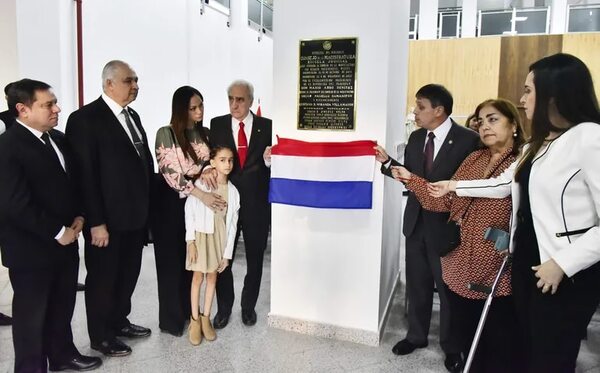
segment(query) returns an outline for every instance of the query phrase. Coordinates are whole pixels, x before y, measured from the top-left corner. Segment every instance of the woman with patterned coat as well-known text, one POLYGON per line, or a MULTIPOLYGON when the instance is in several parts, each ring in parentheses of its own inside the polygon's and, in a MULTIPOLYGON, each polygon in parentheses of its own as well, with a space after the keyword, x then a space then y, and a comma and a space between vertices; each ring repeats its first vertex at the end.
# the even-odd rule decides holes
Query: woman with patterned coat
MULTIPOLYGON (((414 193, 425 209, 438 212, 450 211, 450 219, 460 223, 460 245, 441 259, 443 280, 449 291, 451 328, 460 338, 465 359, 469 351, 487 294, 471 290, 472 285, 491 286, 503 260, 503 254, 495 250, 494 242, 483 239, 486 228, 491 227, 508 231, 511 212, 511 199, 462 198, 450 193, 443 198, 430 197, 427 189, 428 181, 412 174, 402 167, 398 167, 392 171, 394 177, 406 183, 406 187, 414 193)), ((498 176, 515 161, 524 137, 517 110, 513 104, 503 99, 485 100, 476 108, 475 115, 479 123, 479 135, 485 147, 474 152, 465 159, 454 175, 454 180, 465 180, 487 178, 498 176)), ((512 301, 510 271, 506 270, 501 277, 470 372, 511 372, 516 365, 518 348, 516 343, 516 315, 512 301)))
POLYGON ((185 270, 186 247, 185 234, 184 209, 186 197, 193 194, 209 207, 217 203, 221 207, 225 206, 219 195, 202 191, 194 186, 193 180, 208 162, 209 152, 209 130, 202 125, 204 110, 203 97, 199 91, 189 86, 184 86, 177 89, 173 95, 170 125, 160 128, 157 133, 155 150, 160 175, 154 204, 153 230, 159 301, 159 327, 163 331, 179 337, 183 334, 184 326, 190 315, 189 300, 191 281, 191 273, 185 270))

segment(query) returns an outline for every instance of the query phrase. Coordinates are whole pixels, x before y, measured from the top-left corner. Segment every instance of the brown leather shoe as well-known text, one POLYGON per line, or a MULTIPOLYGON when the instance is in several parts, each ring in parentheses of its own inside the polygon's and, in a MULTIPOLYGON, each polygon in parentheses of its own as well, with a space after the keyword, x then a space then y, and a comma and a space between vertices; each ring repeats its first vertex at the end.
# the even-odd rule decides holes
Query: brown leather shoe
POLYGON ((216 333, 211 323, 210 318, 209 316, 200 315, 200 319, 202 326, 202 333, 206 340, 209 341, 214 341, 216 338, 216 333))
POLYGON ((190 316, 190 323, 188 328, 189 340, 192 345, 196 346, 200 344, 202 339, 202 324, 200 320, 201 319, 194 319, 193 316, 190 316))

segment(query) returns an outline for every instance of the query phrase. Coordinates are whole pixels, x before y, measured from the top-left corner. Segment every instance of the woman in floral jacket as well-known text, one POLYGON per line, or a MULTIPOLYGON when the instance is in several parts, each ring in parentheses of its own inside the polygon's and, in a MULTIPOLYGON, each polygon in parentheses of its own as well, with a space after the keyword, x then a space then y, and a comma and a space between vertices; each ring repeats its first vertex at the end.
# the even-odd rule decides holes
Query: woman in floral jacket
POLYGON ((218 204, 220 197, 215 194, 204 192, 194 187, 193 179, 208 162, 209 152, 209 130, 202 125, 204 110, 203 97, 199 91, 189 86, 184 86, 177 89, 173 95, 170 125, 160 128, 157 133, 155 151, 160 174, 154 204, 155 209, 153 229, 156 266, 157 270, 159 305, 159 327, 163 331, 179 337, 183 334, 184 324, 190 315, 189 300, 192 273, 185 270, 186 247, 185 236, 184 207, 187 196, 193 194, 209 207, 218 204))

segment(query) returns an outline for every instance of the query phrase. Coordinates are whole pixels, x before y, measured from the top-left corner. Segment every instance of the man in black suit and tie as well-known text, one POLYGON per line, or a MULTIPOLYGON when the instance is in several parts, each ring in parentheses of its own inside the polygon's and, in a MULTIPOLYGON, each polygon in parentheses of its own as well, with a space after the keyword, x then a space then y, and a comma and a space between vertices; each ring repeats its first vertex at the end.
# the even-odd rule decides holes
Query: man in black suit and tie
MULTIPOLYGON (((403 232, 406 238, 406 281, 408 301, 408 331, 406 337, 394 346, 393 352, 398 355, 406 355, 418 348, 427 347, 433 299, 434 284, 438 291, 440 302, 440 344, 446 355, 445 366, 450 372, 461 372, 463 362, 460 354, 461 348, 453 338, 449 322, 449 305, 441 271, 439 252, 449 244, 442 233, 447 230, 448 213, 438 213, 424 210, 413 193, 409 193, 404 215, 403 232)), ((415 119, 420 128, 410 135, 404 154, 404 166, 413 173, 432 181, 450 179, 464 159, 479 146, 479 137, 476 133, 455 123, 449 116, 452 112, 453 99, 450 93, 445 87, 435 84, 428 84, 419 89, 416 95, 415 119)), ((391 166, 401 164, 388 156, 383 148, 377 146, 377 160, 382 163, 382 172, 391 177, 391 166)))
POLYGON ((63 134, 53 128, 57 125, 60 109, 57 105, 57 100, 49 85, 39 81, 24 79, 13 83, 8 92, 8 104, 17 120, 0 139, 0 242, 3 264, 9 268, 9 275, 14 291, 13 304, 13 342, 15 353, 15 372, 46 372, 50 363, 50 370, 88 370, 98 368, 102 362, 98 357, 81 356, 73 342, 71 323, 76 297, 76 289, 79 260, 77 238, 84 225, 76 184, 73 180, 71 156, 63 134))
MULTIPOLYGON (((0 113, 0 134, 4 133, 14 122, 14 114, 12 110, 8 109, 0 113)), ((8 280, 7 269, 6 269, 0 265, 0 278, 6 277, 6 280, 0 280, 0 291, 4 288, 3 284, 8 286, 8 280)), ((0 312, 0 326, 7 326, 12 324, 12 318, 0 312)), ((10 83, 4 87, 5 98, 7 98, 8 90, 12 83, 10 83)))
MULTIPOLYGON (((263 158, 270 154, 272 123, 271 119, 255 116, 250 110, 254 97, 254 90, 252 84, 243 80, 236 80, 227 88, 230 114, 211 119, 210 141, 212 145, 224 145, 230 147, 235 153, 234 168, 230 175, 230 179, 240 193, 240 207, 237 237, 243 233, 247 265, 247 272, 241 297, 242 319, 243 323, 248 326, 254 325, 257 319, 255 308, 259 293, 262 275, 264 252, 266 248, 270 223, 270 205, 268 201, 268 195, 270 175, 269 162, 263 158)), ((233 277, 230 264, 218 277, 216 290, 218 307, 218 312, 214 319, 214 327, 218 329, 225 327, 229 321, 234 299, 233 277)), ((216 187, 216 182, 212 181, 212 185, 216 187)), ((210 175, 209 171, 202 176, 210 175)))
POLYGON ((67 121, 66 136, 74 151, 80 184, 82 191, 86 221, 84 232, 85 242, 85 259, 87 271, 85 295, 88 330, 92 348, 108 356, 124 356, 131 353, 131 348, 116 337, 139 338, 151 335, 150 329, 132 324, 127 317, 131 310, 131 299, 140 272, 143 246, 147 243, 147 230, 150 196, 150 182, 153 171, 153 163, 146 136, 137 113, 127 106, 138 97, 138 76, 127 63, 117 60, 108 62, 102 72, 103 93, 100 98, 72 113, 67 121))

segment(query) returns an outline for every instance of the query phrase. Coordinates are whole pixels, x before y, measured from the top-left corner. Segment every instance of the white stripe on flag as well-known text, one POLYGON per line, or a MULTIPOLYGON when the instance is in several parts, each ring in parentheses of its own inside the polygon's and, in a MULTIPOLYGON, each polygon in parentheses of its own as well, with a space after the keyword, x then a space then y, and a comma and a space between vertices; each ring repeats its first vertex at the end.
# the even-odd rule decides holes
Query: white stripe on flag
POLYGON ((275 178, 318 181, 367 181, 372 182, 374 178, 374 172, 375 156, 329 157, 312 157, 296 156, 272 155, 272 160, 271 177, 275 178))

